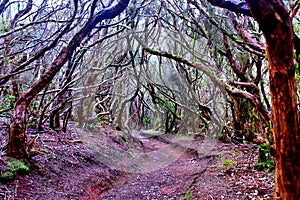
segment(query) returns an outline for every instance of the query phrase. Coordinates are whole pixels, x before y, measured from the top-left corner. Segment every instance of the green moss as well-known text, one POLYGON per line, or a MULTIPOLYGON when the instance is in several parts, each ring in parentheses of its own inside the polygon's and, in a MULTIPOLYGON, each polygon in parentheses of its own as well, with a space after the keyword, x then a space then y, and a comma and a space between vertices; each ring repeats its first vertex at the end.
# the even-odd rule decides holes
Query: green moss
POLYGON ((17 161, 8 162, 7 164, 10 168, 11 171, 17 173, 25 173, 29 172, 29 167, 25 165, 25 163, 21 161, 15 160, 17 161))
POLYGON ((187 200, 191 199, 192 195, 191 188, 189 188, 186 192, 184 196, 184 200, 187 200))
POLYGON ((7 162, 7 167, 8 165, 9 169, 2 172, 0 176, 0 182, 7 182, 13 180, 17 174, 24 174, 29 172, 29 167, 23 162, 15 159, 11 159, 13 160, 7 162))
POLYGON ((135 158, 134 153, 130 151, 129 153, 129 157, 132 159, 134 159, 135 158))
POLYGON ((16 174, 8 170, 9 171, 5 171, 1 173, 0 177, 0 181, 3 182, 8 182, 14 179, 16 175, 16 174))

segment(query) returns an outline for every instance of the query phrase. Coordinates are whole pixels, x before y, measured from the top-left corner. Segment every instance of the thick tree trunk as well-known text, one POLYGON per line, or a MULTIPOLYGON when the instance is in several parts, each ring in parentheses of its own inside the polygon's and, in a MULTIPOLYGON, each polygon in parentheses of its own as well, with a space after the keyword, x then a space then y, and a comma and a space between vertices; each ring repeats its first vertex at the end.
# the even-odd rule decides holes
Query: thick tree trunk
POLYGON ((26 110, 27 106, 26 101, 22 101, 21 103, 16 106, 14 114, 12 118, 12 121, 10 125, 8 148, 8 149, 7 153, 12 157, 19 159, 23 158, 27 158, 26 141, 25 129, 27 124, 26 119, 26 110))
POLYGON ((269 65, 270 85, 272 104, 272 118, 275 147, 276 175, 276 184, 274 198, 279 199, 295 200, 300 198, 300 137, 295 82, 294 54, 293 50, 294 38, 292 23, 287 11, 281 0, 275 0, 271 1, 267 0, 246 0, 253 15, 259 24, 260 28, 263 32, 267 43, 267 53, 269 65))

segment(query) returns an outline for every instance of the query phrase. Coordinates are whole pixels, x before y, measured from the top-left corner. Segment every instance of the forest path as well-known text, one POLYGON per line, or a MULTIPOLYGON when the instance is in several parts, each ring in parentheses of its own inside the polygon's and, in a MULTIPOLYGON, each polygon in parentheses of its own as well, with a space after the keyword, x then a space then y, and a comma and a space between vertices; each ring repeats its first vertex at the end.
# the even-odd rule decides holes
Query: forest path
MULTIPOLYGON (((171 164, 166 166, 162 165, 160 169, 143 173, 130 173, 127 178, 120 181, 110 190, 100 195, 99 199, 183 199, 200 175, 204 173, 210 167, 209 162, 213 159, 204 159, 198 162, 199 159, 196 151, 186 150, 178 159, 174 160, 171 164)), ((151 138, 145 138, 140 140, 142 141, 145 149, 150 149, 154 147, 157 149, 163 148, 166 144, 159 140, 151 138)), ((162 163, 158 163, 159 166, 162 163)))
MULTIPOLYGON (((182 143, 175 139, 162 136, 148 137, 144 137, 139 134, 135 136, 143 143, 143 150, 152 155, 156 155, 155 152, 161 150, 170 158, 171 157, 172 162, 161 159, 155 166, 150 165, 154 163, 148 162, 153 171, 148 168, 142 168, 146 171, 140 171, 137 173, 128 173, 126 177, 116 181, 111 189, 101 194, 97 199, 109 199, 116 200, 120 199, 137 200, 160 199, 158 200, 187 199, 271 199, 272 189, 268 184, 268 179, 265 173, 256 172, 254 169, 255 165, 255 147, 248 145, 236 146, 232 144, 226 144, 213 140, 184 140, 182 143), (170 147, 175 150, 172 155, 165 151, 170 151, 170 147), (187 142, 188 146, 183 147, 187 142)), ((133 163, 135 158, 132 156, 133 163)))
MULTIPOLYGON (((271 199, 274 183, 273 173, 259 172, 255 169, 257 158, 257 146, 246 144, 237 146, 232 144, 200 139, 190 140, 190 137, 166 135, 161 136, 133 133, 137 140, 141 141, 143 146, 126 142, 121 138, 124 133, 114 130, 110 127, 102 127, 92 131, 85 131, 76 128, 65 133, 48 130, 38 132, 34 130, 27 130, 28 139, 36 138, 35 148, 42 151, 29 162, 30 173, 25 175, 19 175, 13 180, 4 184, 0 184, 0 199, 30 200, 34 199, 43 200, 55 199, 64 200, 100 200, 108 199, 137 200, 156 199, 160 200, 183 199, 271 199)), ((7 164, 10 160, 2 149, 0 159, 1 171, 8 169, 7 164)), ((3 126, 0 130, 0 147, 4 148, 8 137, 6 130, 3 126)))

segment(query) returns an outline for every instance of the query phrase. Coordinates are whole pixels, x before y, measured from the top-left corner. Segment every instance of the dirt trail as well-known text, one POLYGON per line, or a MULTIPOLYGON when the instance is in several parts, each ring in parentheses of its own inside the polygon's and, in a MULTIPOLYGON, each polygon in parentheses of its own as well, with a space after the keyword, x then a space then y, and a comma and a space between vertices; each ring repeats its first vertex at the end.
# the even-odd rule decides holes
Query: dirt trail
MULTIPOLYGON (((192 144, 184 152, 180 157, 169 165, 158 170, 146 173, 130 173, 126 178, 121 180, 114 185, 112 189, 107 191, 100 195, 97 199, 131 199, 141 200, 154 199, 164 199, 168 200, 175 199, 265 199, 271 199, 272 189, 271 177, 267 174, 263 172, 255 172, 254 167, 255 159, 254 154, 255 149, 251 145, 235 146, 231 144, 226 144, 218 142, 214 143, 214 147, 210 149, 209 153, 201 154, 198 147, 203 144, 203 140, 194 140, 192 144)), ((144 145, 144 149, 149 149, 152 151, 162 148, 168 140, 159 140, 155 137, 149 137, 145 138, 140 138, 144 145)))
MULTIPOLYGON (((100 195, 99 199, 183 199, 184 195, 192 185, 194 180, 202 173, 206 171, 208 160, 204 160, 200 162, 196 162, 198 158, 197 152, 188 151, 181 156, 170 165, 166 167, 160 169, 156 171, 145 173, 135 173, 129 174, 128 178, 125 179, 119 182, 110 190, 100 195)), ((154 146, 157 148, 161 148, 166 143, 153 139, 144 139, 142 141, 146 148, 150 148, 154 146)))
MULTIPOLYGON (((273 182, 274 178, 271 173, 258 172, 254 169, 257 158, 256 146, 247 145, 236 146, 219 142, 215 142, 212 149, 206 146, 202 139, 190 141, 183 137, 173 141, 169 136, 163 137, 136 136, 143 144, 142 146, 126 143, 122 138, 123 133, 115 131, 108 127, 104 127, 93 135, 88 132, 75 129, 66 133, 58 133, 49 130, 41 132, 29 131, 27 137, 32 138, 39 135, 35 145, 45 152, 31 159, 30 165, 31 171, 26 175, 18 175, 15 180, 5 184, 0 184, 0 199, 37 199, 41 200, 56 199, 62 200, 67 199, 89 200, 100 199, 128 200, 159 199, 231 199, 271 199, 273 188, 273 182), (125 170, 121 170, 121 164, 125 164, 125 170), (106 155, 116 155, 110 158, 106 155), (108 163, 111 158, 112 163, 108 163)), ((2 150, 0 161, 1 170, 5 169, 9 159, 2 150)), ((7 132, 3 129, 0 130, 1 148, 6 144, 7 132)))

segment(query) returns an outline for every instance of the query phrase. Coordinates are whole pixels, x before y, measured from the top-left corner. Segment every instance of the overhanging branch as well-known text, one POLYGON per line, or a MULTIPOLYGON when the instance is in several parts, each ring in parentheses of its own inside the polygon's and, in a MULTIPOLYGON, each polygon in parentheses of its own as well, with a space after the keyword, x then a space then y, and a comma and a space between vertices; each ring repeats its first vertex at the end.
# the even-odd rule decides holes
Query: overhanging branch
POLYGON ((236 13, 238 13, 243 14, 248 16, 252 16, 252 15, 248 6, 246 2, 242 0, 243 1, 237 0, 208 0, 212 5, 223 8, 227 9, 236 13))
MULTIPOLYGON (((250 9, 246 2, 243 0, 208 0, 208 2, 209 2, 214 6, 226 9, 236 13, 243 14, 247 16, 253 17, 252 12, 251 14, 250 9)), ((300 39, 294 32, 294 47, 298 56, 300 53, 300 39)), ((296 7, 294 11, 296 13, 299 8, 296 7)), ((291 13, 290 17, 292 17, 296 14, 291 13)), ((195 1, 191 0, 191 2, 197 3, 195 1)), ((297 6, 299 4, 298 2, 297 6)))

